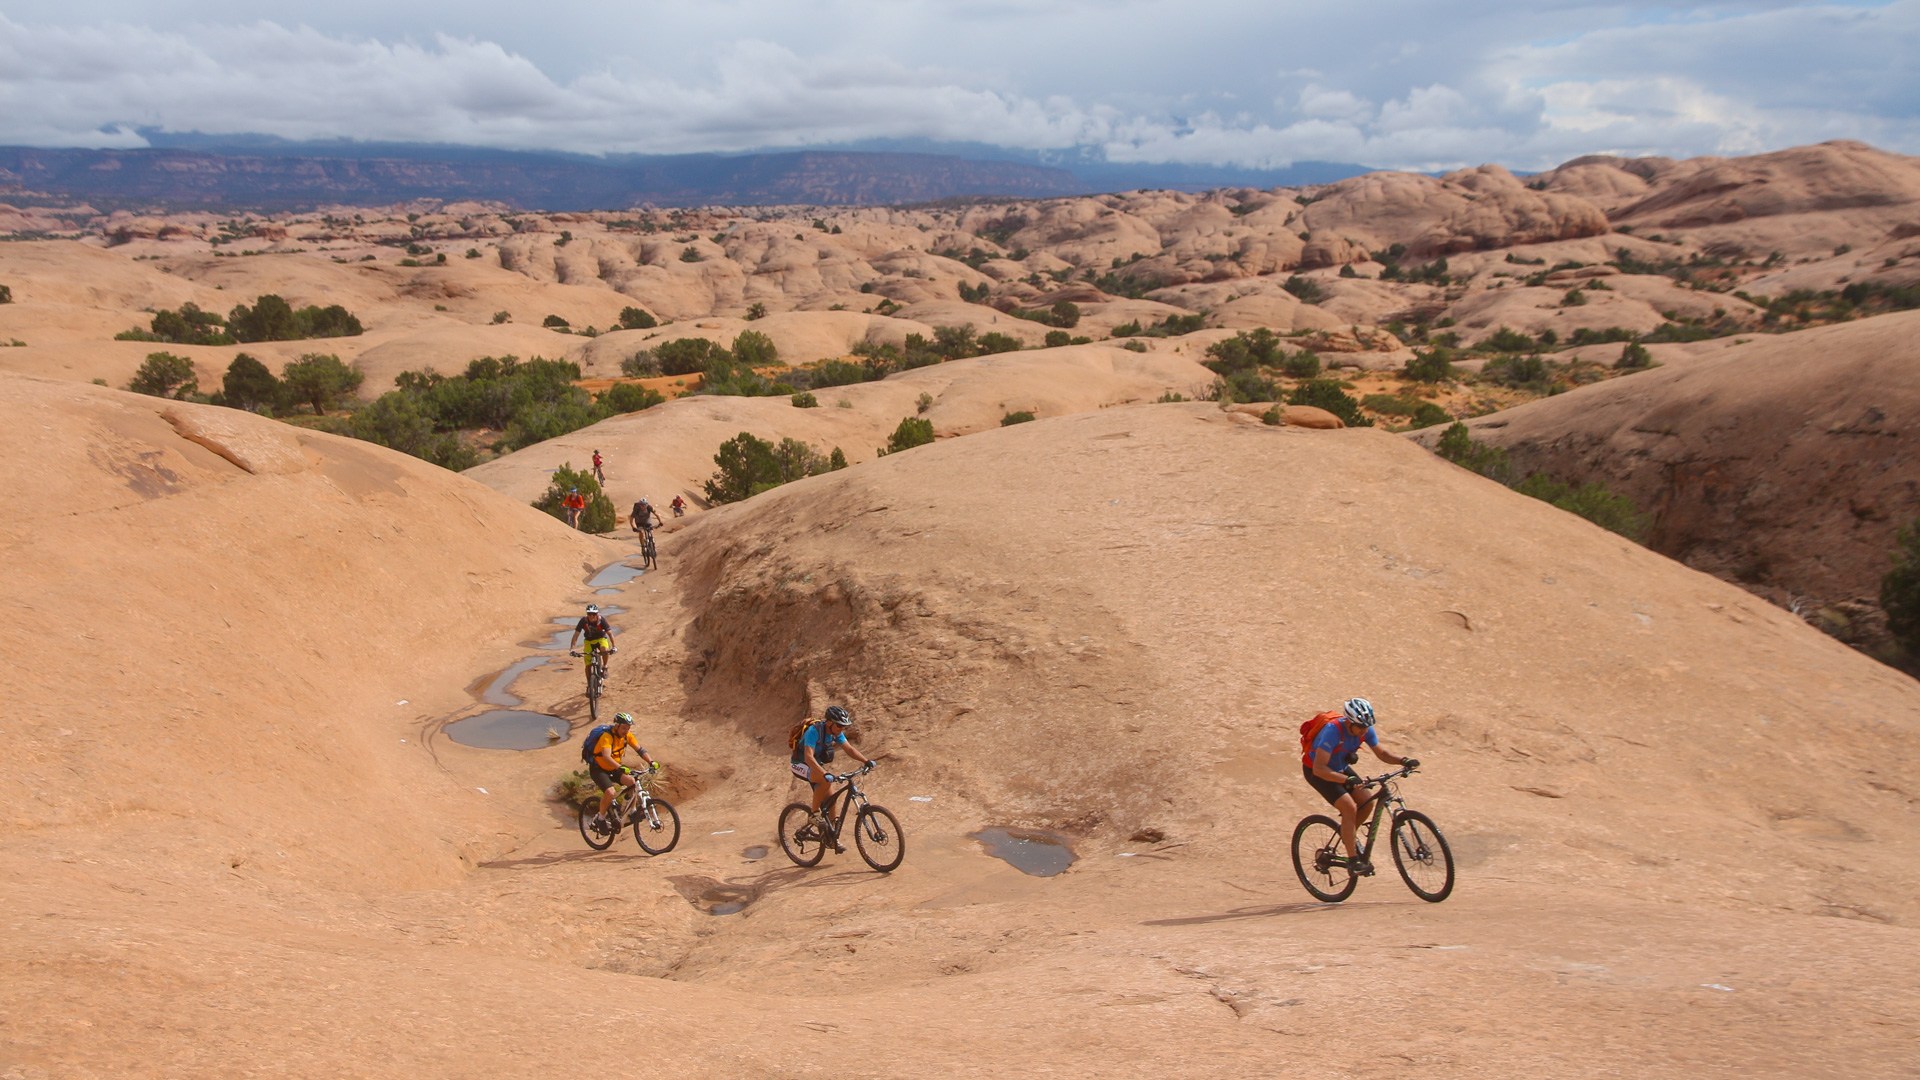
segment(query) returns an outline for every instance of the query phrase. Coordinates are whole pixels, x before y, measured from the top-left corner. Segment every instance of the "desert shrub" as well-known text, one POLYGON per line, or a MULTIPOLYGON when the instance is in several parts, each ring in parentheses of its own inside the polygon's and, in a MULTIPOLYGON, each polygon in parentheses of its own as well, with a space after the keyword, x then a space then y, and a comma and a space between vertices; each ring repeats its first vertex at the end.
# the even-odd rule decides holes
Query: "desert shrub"
POLYGON ((1050 330, 1045 336, 1044 345, 1049 348, 1066 346, 1072 344, 1072 337, 1066 330, 1050 330))
POLYGON ((766 306, 763 302, 754 302, 748 309, 745 315, 746 321, 755 321, 766 317, 768 313, 766 306))
POLYGON ((617 383, 595 398, 596 403, 608 412, 621 414, 637 412, 664 403, 665 397, 653 389, 632 383, 617 383))
POLYGON ((984 304, 989 298, 991 291, 989 284, 983 282, 977 288, 962 281, 958 288, 960 300, 966 303, 984 304))
POLYGON ((1109 332, 1110 337, 1117 338, 1126 338, 1139 335, 1142 331, 1141 325, 1138 320, 1132 320, 1126 323, 1116 325, 1109 332))
POLYGON ((929 392, 923 392, 916 398, 916 409, 918 413, 924 414, 930 410, 934 403, 934 398, 929 392))
POLYGON ((977 355, 991 355, 1021 350, 1022 346, 1018 340, 1008 335, 997 332, 989 332, 980 336, 976 345, 977 355))
POLYGON ((622 309, 619 316, 619 326, 623 329, 648 329, 655 328, 658 324, 654 316, 642 309, 634 306, 627 306, 622 309))
POLYGON ((1156 399, 1156 403, 1175 403, 1184 402, 1188 400, 1185 396, 1179 393, 1171 391, 1166 391, 1160 398, 1156 399))
POLYGON ((1362 398, 1360 403, 1364 408, 1383 415, 1391 416, 1412 417, 1422 402, 1418 399, 1386 394, 1370 394, 1362 398))
POLYGON ((1284 290, 1308 304, 1318 303, 1323 297, 1323 292, 1316 281, 1297 275, 1289 277, 1283 285, 1284 290))
MULTIPOLYGON (((931 348, 941 359, 950 360, 970 357, 978 354, 978 343, 975 336, 975 329, 970 323, 962 326, 937 326, 931 348)), ((914 342, 910 335, 908 342, 910 346, 914 342)))
POLYGON ((234 340, 244 343, 352 336, 359 336, 364 330, 359 320, 340 305, 310 306, 295 310, 282 298, 274 294, 262 294, 252 306, 236 305, 227 316, 227 331, 234 340))
POLYGON ((1895 548, 1891 556, 1894 565, 1882 578, 1880 588, 1880 605, 1886 614, 1888 631, 1910 656, 1920 656, 1920 518, 1897 531, 1895 548))
POLYGON ((1148 291, 1155 287, 1154 283, 1132 276, 1125 276, 1110 272, 1091 279, 1089 283, 1104 293, 1131 299, 1144 299, 1148 291))
POLYGON ((1570 345, 1577 346, 1615 342, 1632 342, 1639 336, 1635 332, 1617 326, 1598 330, 1587 328, 1578 328, 1573 331, 1569 340, 1570 345))
POLYGON ((612 532, 617 522, 617 514, 613 503, 594 478, 590 470, 576 472, 567 461, 555 473, 549 487, 540 498, 532 503, 535 508, 565 522, 565 511, 561 504, 563 499, 570 489, 577 489, 587 502, 579 523, 580 531, 594 533, 612 532))
POLYGON ((1355 268, 1350 264, 1343 264, 1338 273, 1339 277, 1348 279, 1357 278, 1360 276, 1355 268))
POLYGON ((565 329, 570 328, 570 322, 566 319, 556 314, 549 314, 542 320, 542 326, 551 329, 565 329))
POLYGON ((358 389, 364 381, 364 374, 341 362, 336 355, 308 353, 284 365, 281 380, 289 400, 312 407, 316 415, 325 415, 325 410, 358 389))
POLYGON ((1653 362, 1650 352, 1640 343, 1630 341, 1624 346, 1620 357, 1612 366, 1618 370, 1631 371, 1651 367, 1653 362))
POLYGON ((0 284, 0 304, 6 304, 14 302, 11 289, 9 285, 0 284))
POLYGON ((656 346, 652 351, 663 375, 674 376, 697 374, 703 373, 716 356, 730 356, 725 348, 712 341, 701 338, 680 338, 656 346))
POLYGON ((1080 319, 1081 313, 1077 305, 1068 300, 1062 300, 1057 302, 1048 310, 1051 317, 1051 325, 1063 329, 1071 329, 1075 327, 1080 319))
POLYGON ((762 332, 747 330, 738 335, 733 344, 731 351, 737 363, 751 367, 769 366, 778 363, 778 350, 771 338, 762 332))
POLYGON ((721 444, 714 459, 719 471, 703 485, 706 496, 714 504, 737 502, 771 488, 803 477, 846 467, 845 455, 837 448, 827 457, 805 443, 789 437, 777 445, 744 431, 721 444))
POLYGON ((1437 345, 1424 351, 1416 351, 1414 357, 1403 366, 1402 376, 1413 381, 1435 384, 1455 380, 1459 376, 1452 363, 1454 356, 1452 350, 1444 346, 1437 345))
POLYGON ((933 428, 930 421, 919 417, 904 418, 889 437, 886 446, 877 452, 880 457, 934 442, 933 428))
POLYGON ((1509 482, 1512 470, 1507 452, 1503 449, 1479 443, 1472 438, 1465 422, 1456 421, 1443 433, 1435 452, 1444 459, 1501 483, 1509 482))
POLYGON ((1576 287, 1566 291, 1560 305, 1564 307, 1583 306, 1588 302, 1584 292, 1580 288, 1576 287))
POLYGON ((422 412, 415 396, 402 392, 388 392, 371 404, 356 411, 348 421, 350 434, 355 438, 379 444, 414 456, 451 470, 458 471, 477 464, 477 455, 454 434, 436 432, 432 417, 422 412))
POLYGON ((1514 486, 1514 490, 1580 516, 1604 528, 1638 542, 1646 533, 1647 521, 1629 497, 1613 492, 1602 483, 1596 482, 1574 487, 1545 474, 1534 474, 1514 486))
POLYGON ((1005 414, 1001 422, 1001 426, 1005 426, 1034 421, 1035 415, 1030 411, 1021 410, 1005 414))
POLYGON ((697 394, 717 396, 770 396, 781 393, 793 393, 791 386, 782 392, 770 380, 754 371, 751 366, 737 360, 722 348, 709 358, 707 366, 702 373, 702 382, 697 394))
POLYGON ((1271 379, 1263 376, 1256 368, 1231 371, 1223 375, 1214 383, 1209 399, 1225 403, 1240 402, 1276 401, 1280 394, 1279 386, 1271 379))
POLYGON ((1287 403, 1293 405, 1303 405, 1321 408, 1338 416, 1350 427, 1372 427, 1374 422, 1360 411, 1360 403, 1344 391, 1337 379, 1314 379, 1299 384, 1288 397, 1287 403))
POLYGON ((589 805, 598 806, 600 794, 596 785, 586 772, 574 771, 562 776, 548 788, 546 796, 549 801, 561 803, 575 811, 589 805))
POLYGON ((504 310, 494 312, 491 321, 495 325, 505 324, 511 320, 511 313, 504 310))
POLYGON ((791 400, 792 405, 797 408, 816 408, 819 404, 814 394, 810 392, 800 392, 792 395, 791 400))
POLYGON ((1148 347, 1144 342, 1137 340, 1126 340, 1120 347, 1126 350, 1141 353, 1149 351, 1148 347))
POLYGON ((845 360, 832 359, 822 361, 805 371, 805 376, 810 386, 816 390, 868 381, 868 368, 864 365, 845 360))
POLYGON ((694 245, 689 245, 684 247, 679 256, 679 261, 690 263, 697 263, 703 261, 703 257, 694 245))
POLYGON ((509 450, 521 449, 587 426, 603 418, 605 414, 596 408, 585 391, 574 387, 575 393, 558 400, 537 402, 517 411, 505 430, 502 443, 509 450))
POLYGON ((1277 365, 1284 355, 1284 341, 1267 328, 1261 327, 1251 331, 1240 331, 1233 337, 1216 342, 1205 350, 1209 359, 1202 362, 1204 366, 1223 376, 1236 371, 1277 365))
POLYGON ((620 367, 622 374, 628 377, 655 377, 662 374, 659 362, 650 350, 641 350, 621 361, 620 367))
POLYGON ((155 312, 150 322, 150 332, 131 331, 116 335, 117 339, 162 341, 179 344, 204 345, 226 345, 235 343, 235 338, 227 332, 224 319, 214 313, 202 311, 193 302, 186 302, 177 310, 162 310, 155 312))
POLYGON ((130 391, 157 397, 183 399, 198 392, 197 375, 190 359, 163 352, 156 352, 148 355, 127 386, 130 391))
POLYGON ((1303 349, 1287 355, 1281 360, 1280 369, 1285 376, 1296 379, 1310 379, 1318 376, 1322 369, 1320 358, 1314 352, 1303 349))
POLYGON ((1544 392, 1551 380, 1551 372, 1546 361, 1537 356, 1522 357, 1500 357, 1489 361, 1482 370, 1482 377, 1499 384, 1512 388, 1534 389, 1544 392))
POLYGON ((270 411, 279 399, 282 392, 281 383, 264 364, 249 354, 238 353, 222 378, 222 403, 230 407, 248 411, 270 411))
POLYGON ((1538 349, 1538 343, 1530 336, 1501 325, 1494 333, 1480 342, 1479 347, 1499 352, 1528 352, 1538 349))

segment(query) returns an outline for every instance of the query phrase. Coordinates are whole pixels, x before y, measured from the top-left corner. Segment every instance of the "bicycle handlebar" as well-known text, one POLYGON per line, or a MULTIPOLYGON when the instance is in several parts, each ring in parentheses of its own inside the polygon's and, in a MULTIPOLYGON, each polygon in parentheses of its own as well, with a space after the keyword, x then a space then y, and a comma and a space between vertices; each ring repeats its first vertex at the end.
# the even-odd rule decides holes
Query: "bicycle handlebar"
POLYGON ((1366 786, 1374 786, 1390 780, 1409 775, 1415 771, 1415 766, 1402 766, 1400 769, 1377 777, 1361 779, 1361 785, 1366 786))

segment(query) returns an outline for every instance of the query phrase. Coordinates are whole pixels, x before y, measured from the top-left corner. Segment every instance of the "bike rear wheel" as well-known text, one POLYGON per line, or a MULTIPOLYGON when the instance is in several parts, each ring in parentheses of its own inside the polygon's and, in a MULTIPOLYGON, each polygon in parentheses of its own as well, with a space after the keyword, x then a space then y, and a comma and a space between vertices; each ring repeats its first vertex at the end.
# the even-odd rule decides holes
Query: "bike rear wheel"
POLYGON ((810 867, 820 863, 826 849, 826 840, 818 834, 818 828, 811 820, 811 809, 804 804, 792 803, 783 809, 779 822, 780 841, 783 850, 796 865, 810 867))
POLYGON ((860 809, 856 818, 854 830, 856 845, 862 857, 874 870, 884 873, 890 872, 898 867, 904 859, 904 834, 896 818, 885 807, 870 805, 860 809))
POLYGON ((1413 893, 1424 901, 1437 904, 1449 896, 1455 884, 1454 864, 1448 844, 1431 819, 1422 813, 1408 810, 1395 814, 1391 837, 1394 861, 1400 875, 1413 893))
POLYGON ((642 849, 652 855, 664 854, 675 847, 680 834, 680 822, 676 811, 668 802, 651 798, 647 807, 636 812, 632 825, 635 839, 642 849))
POLYGON ((1339 823, 1323 815, 1311 815, 1301 820, 1295 829, 1292 847, 1293 864, 1300 881, 1310 894, 1323 902, 1336 903, 1348 898, 1356 887, 1357 879, 1340 858, 1341 844, 1339 823))
POLYGON ((589 846, 596 850, 603 850, 610 847, 620 830, 616 824, 604 822, 596 829, 594 819, 598 812, 596 799, 590 799, 579 811, 579 827, 582 837, 589 846))

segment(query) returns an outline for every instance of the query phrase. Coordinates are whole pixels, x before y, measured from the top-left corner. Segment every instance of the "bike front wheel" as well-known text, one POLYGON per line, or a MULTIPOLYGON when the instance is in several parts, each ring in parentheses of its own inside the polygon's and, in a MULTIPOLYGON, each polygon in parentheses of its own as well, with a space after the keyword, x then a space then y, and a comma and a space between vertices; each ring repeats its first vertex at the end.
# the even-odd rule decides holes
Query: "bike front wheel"
POLYGON ((650 799, 646 808, 636 810, 633 820, 633 832, 636 841, 645 852, 652 855, 660 855, 672 850, 676 846, 680 833, 680 822, 676 811, 669 803, 658 799, 650 799))
POLYGON ((1301 820, 1294 833, 1292 848, 1293 865, 1302 884, 1310 894, 1320 901, 1331 903, 1341 902, 1350 896, 1356 887, 1357 880, 1340 857, 1341 844, 1339 823, 1323 815, 1312 815, 1301 820))
POLYGON ((890 872, 898 867, 904 859, 904 834, 896 818, 885 808, 876 804, 859 809, 854 828, 856 845, 862 857, 874 870, 884 873, 890 872))
POLYGON ((818 826, 812 822, 810 807, 794 802, 783 809, 779 822, 780 841, 783 850, 796 865, 810 867, 820 863, 826 849, 825 839, 818 835, 818 826))
POLYGON ((589 846, 596 850, 603 850, 610 847, 619 832, 618 824, 602 821, 596 827, 597 799, 590 799, 579 811, 579 827, 582 837, 589 846))
POLYGON ((600 695, 600 675, 597 665, 590 662, 588 666, 587 679, 587 696, 590 713, 590 719, 597 721, 598 712, 597 708, 600 695))
POLYGON ((1408 810, 1395 814, 1391 836, 1394 861, 1400 875, 1413 893, 1424 901, 1437 904, 1449 896, 1455 884, 1454 864, 1448 844, 1430 818, 1420 812, 1408 810))

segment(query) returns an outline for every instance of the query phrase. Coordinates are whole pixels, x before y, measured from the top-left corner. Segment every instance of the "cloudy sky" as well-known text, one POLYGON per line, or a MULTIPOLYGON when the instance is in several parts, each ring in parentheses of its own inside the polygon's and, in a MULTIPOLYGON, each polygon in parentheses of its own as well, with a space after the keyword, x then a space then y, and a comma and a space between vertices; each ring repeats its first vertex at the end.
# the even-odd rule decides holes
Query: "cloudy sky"
POLYGON ((263 21, 261 5, 230 0, 0 0, 0 144, 143 146, 138 130, 457 143, 519 149, 657 153, 797 146, 885 138, 973 141, 1027 149, 1099 148, 1111 160, 1281 166, 1303 159, 1428 170, 1493 161, 1531 170, 1587 152, 1732 155, 1843 137, 1920 154, 1920 2, 1817 4, 1784 0, 1620 5, 1558 0, 1441 2, 1290 0, 687 0, 530 4, 520 0, 287 0, 263 21))

